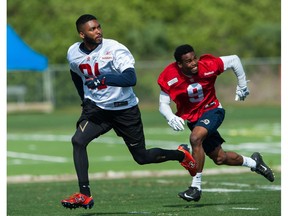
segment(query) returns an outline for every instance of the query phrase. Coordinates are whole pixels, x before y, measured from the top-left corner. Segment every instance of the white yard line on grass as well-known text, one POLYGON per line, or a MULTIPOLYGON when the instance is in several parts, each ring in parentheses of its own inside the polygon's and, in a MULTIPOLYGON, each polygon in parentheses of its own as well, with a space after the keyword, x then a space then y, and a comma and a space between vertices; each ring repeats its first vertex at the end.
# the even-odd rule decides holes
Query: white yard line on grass
POLYGON ((41 155, 37 154, 23 153, 8 151, 7 152, 7 157, 20 159, 24 159, 40 161, 45 161, 59 163, 63 163, 68 161, 68 159, 64 157, 53 156, 41 155))
MULTIPOLYGON (((175 170, 153 171, 142 171, 144 170, 139 171, 135 171, 119 172, 112 171, 93 173, 89 174, 89 178, 92 180, 103 179, 112 179, 133 178, 154 177, 177 176, 187 176, 187 170, 175 170)), ((7 176, 7 183, 19 183, 46 182, 73 181, 77 180, 76 174, 64 174, 62 175, 41 175, 37 176, 33 175, 29 175, 7 176)), ((247 173, 252 171, 243 167, 227 167, 225 168, 221 168, 205 169, 203 172, 204 175, 214 175, 238 173, 247 173)), ((274 171, 280 172, 281 168, 280 166, 276 167, 272 167, 274 171)), ((273 188, 264 188, 262 189, 273 190, 273 188)), ((274 190, 280 189, 280 185, 278 188, 274 188, 274 190)))
POLYGON ((251 210, 249 211, 253 210, 251 211, 259 210, 259 208, 245 207, 232 207, 233 210, 251 210))

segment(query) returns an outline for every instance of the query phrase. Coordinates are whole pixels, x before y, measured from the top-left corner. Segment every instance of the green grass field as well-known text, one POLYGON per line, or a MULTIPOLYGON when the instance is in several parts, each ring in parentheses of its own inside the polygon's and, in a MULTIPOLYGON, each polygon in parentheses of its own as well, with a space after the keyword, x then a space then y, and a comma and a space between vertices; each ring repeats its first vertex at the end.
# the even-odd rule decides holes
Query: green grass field
MULTIPOLYGON (((139 166, 132 159, 122 140, 112 131, 94 141, 88 146, 90 165, 89 172, 94 175, 101 174, 105 176, 114 172, 127 174, 136 170, 139 174, 150 172, 150 177, 135 178, 129 177, 122 179, 92 178, 91 185, 96 204, 92 210, 79 209, 72 211, 63 208, 60 204, 60 200, 78 190, 72 158, 72 147, 70 140, 75 128, 75 123, 80 114, 79 110, 74 108, 59 110, 50 114, 32 113, 7 115, 7 211, 9 216, 58 215, 132 215, 199 215, 203 216, 210 215, 213 211, 213 215, 280 215, 281 158, 280 107, 274 106, 248 107, 242 106, 227 107, 225 120, 219 130, 226 142, 222 147, 227 150, 233 150, 248 157, 255 151, 261 152, 266 162, 275 170, 276 176, 275 182, 271 183, 255 173, 247 172, 239 174, 229 171, 229 167, 217 167, 207 158, 203 180, 203 197, 199 203, 188 203, 176 197, 178 192, 186 189, 191 184, 191 179, 188 175, 183 175, 184 169, 176 162, 139 166), (156 172, 173 171, 181 173, 177 176, 168 176, 152 177, 156 172), (212 174, 208 171, 219 168, 219 173, 227 171, 220 175, 212 174)), ((143 109, 142 114, 147 146, 174 149, 181 143, 188 143, 189 132, 188 128, 183 132, 174 132, 167 124, 157 109, 143 109)), ((248 170, 241 166, 240 171, 248 170)))
POLYGON ((190 181, 190 177, 167 177, 133 178, 91 181, 91 186, 94 190, 95 206, 91 209, 79 209, 73 210, 65 209, 61 206, 60 201, 64 196, 75 190, 76 185, 75 182, 36 183, 18 184, 8 184, 8 215, 35 216, 45 215, 50 216, 57 216, 64 215, 71 216, 126 215, 148 215, 183 216, 187 215, 203 216, 207 215, 220 216, 240 216, 244 215, 255 216, 273 216, 280 215, 280 173, 276 173, 276 181, 272 184, 264 179, 260 176, 253 173, 245 173, 247 174, 209 175, 204 178, 203 185, 203 194, 200 202, 187 202, 177 197, 177 193, 184 190, 190 181))

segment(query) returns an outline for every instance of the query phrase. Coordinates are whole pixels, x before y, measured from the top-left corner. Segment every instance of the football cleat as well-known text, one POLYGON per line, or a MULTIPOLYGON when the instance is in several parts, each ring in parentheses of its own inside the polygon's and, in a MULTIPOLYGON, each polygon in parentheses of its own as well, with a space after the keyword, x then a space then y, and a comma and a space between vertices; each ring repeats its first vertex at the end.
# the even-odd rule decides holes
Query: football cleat
POLYGON ((251 156, 252 159, 256 161, 256 168, 251 168, 251 171, 253 171, 257 173, 262 175, 263 176, 271 182, 275 181, 274 180, 274 175, 272 171, 264 162, 260 153, 258 152, 254 152, 251 156))
POLYGON ((184 154, 185 155, 183 161, 179 163, 184 167, 184 168, 188 170, 191 176, 195 176, 197 172, 197 168, 195 159, 194 159, 190 153, 190 150, 187 144, 182 144, 178 146, 177 150, 182 151, 184 154))
POLYGON ((197 202, 199 201, 201 197, 202 191, 200 190, 196 187, 189 187, 188 190, 178 193, 178 196, 183 199, 187 201, 188 202, 193 201, 197 202))
POLYGON ((89 197, 83 194, 79 193, 75 193, 67 199, 61 200, 61 204, 66 208, 75 209, 81 207, 85 208, 85 209, 89 208, 90 209, 92 208, 94 204, 94 200, 93 200, 92 196, 89 197))

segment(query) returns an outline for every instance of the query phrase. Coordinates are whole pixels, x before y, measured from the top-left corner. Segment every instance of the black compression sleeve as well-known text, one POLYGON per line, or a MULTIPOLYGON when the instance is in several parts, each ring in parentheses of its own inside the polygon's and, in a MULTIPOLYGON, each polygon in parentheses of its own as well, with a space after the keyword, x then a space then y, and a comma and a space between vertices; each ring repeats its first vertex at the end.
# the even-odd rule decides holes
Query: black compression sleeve
POLYGON ((137 81, 136 74, 134 68, 129 68, 125 70, 120 74, 111 74, 99 75, 98 78, 104 85, 115 86, 124 87, 135 86, 137 81))

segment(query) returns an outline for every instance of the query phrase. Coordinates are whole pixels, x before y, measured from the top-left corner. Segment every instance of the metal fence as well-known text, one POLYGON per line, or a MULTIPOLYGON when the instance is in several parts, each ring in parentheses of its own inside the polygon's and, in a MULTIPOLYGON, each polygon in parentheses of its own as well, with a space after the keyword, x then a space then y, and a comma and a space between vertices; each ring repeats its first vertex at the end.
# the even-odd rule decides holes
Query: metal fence
MULTIPOLYGON (((45 102, 45 95, 49 95, 51 101, 54 107, 76 105, 80 105, 80 99, 71 79, 68 64, 63 64, 59 65, 50 65, 44 80, 40 75, 33 72, 8 73, 7 78, 7 103, 20 103, 45 102), (10 86, 22 86, 26 91, 16 92, 10 86), (47 89, 46 83, 48 78, 52 85, 47 89)), ((261 103, 270 104, 281 104, 281 58, 251 58, 249 59, 242 59, 243 66, 246 72, 247 77, 250 81, 249 86, 251 93, 247 99, 247 104, 261 103)), ((159 87, 157 81, 158 76, 167 65, 174 60, 152 61, 136 61, 137 84, 134 88, 136 94, 142 103, 158 103, 159 91, 159 87)), ((216 80, 216 89, 217 95, 222 103, 233 103, 237 81, 235 76, 232 70, 224 73, 216 80)))

